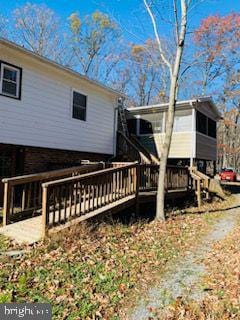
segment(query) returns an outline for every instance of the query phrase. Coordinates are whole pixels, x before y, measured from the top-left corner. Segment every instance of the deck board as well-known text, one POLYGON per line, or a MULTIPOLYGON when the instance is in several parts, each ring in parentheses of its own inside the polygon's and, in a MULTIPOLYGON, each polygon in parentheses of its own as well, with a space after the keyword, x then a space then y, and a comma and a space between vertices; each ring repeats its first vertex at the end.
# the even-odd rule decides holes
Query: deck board
POLYGON ((26 243, 29 244, 35 243, 41 239, 41 216, 31 218, 11 224, 8 225, 0 228, 0 233, 5 236, 13 240, 17 243, 20 244, 26 243))

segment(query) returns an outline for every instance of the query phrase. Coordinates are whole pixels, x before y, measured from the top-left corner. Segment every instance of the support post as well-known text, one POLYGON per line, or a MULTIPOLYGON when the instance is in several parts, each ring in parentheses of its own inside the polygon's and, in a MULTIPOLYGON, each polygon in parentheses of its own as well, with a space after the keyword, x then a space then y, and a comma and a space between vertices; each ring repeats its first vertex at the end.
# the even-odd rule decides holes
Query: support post
POLYGON ((42 239, 44 239, 46 235, 47 223, 48 205, 48 189, 47 187, 43 185, 42 188, 42 226, 41 235, 42 239))
POLYGON ((136 163, 136 195, 135 202, 136 200, 135 204, 136 203, 135 207, 136 215, 137 217, 139 214, 139 196, 140 180, 140 164, 138 163, 136 163))
POLYGON ((217 175, 216 174, 216 161, 213 161, 213 176, 217 175))
POLYGON ((198 208, 202 207, 201 206, 201 188, 200 179, 198 179, 197 182, 197 196, 198 208))
POLYGON ((206 200, 209 200, 210 196, 209 195, 209 183, 206 191, 206 200))
POLYGON ((9 223, 9 219, 11 203, 11 187, 9 182, 4 182, 4 199, 3 216, 3 226, 5 226, 9 223))

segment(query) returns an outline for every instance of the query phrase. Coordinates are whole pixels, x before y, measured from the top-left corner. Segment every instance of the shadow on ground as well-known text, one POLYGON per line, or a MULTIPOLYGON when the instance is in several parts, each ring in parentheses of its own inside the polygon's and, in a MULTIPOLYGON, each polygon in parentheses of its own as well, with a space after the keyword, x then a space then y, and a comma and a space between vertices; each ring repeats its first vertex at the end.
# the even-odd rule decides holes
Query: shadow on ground
MULTIPOLYGON (((146 203, 140 205, 139 212, 136 216, 135 209, 135 205, 120 212, 110 215, 97 216, 89 221, 90 224, 94 224, 105 223, 112 224, 121 223, 125 225, 131 225, 143 221, 151 222, 155 219, 156 203, 146 203)), ((167 218, 169 217, 173 218, 178 215, 184 215, 191 214, 191 212, 185 211, 188 208, 197 206, 195 197, 189 197, 187 196, 183 198, 173 199, 168 199, 165 204, 167 218)), ((227 193, 232 194, 240 194, 240 186, 225 186, 224 189, 227 193)), ((240 208, 240 205, 234 205, 228 208, 214 208, 207 210, 207 211, 211 213, 224 211, 228 211, 234 209, 240 208)), ((199 215, 205 213, 207 208, 194 211, 194 214, 199 215)), ((214 197, 209 203, 217 200, 214 197)))
MULTIPOLYGON (((156 203, 149 203, 141 204, 139 209, 139 213, 140 214, 136 215, 135 206, 133 206, 122 211, 108 216, 104 215, 100 216, 97 216, 91 220, 90 224, 101 223, 106 222, 104 223, 112 224, 121 223, 125 225, 131 225, 143 221, 151 222, 155 219, 156 207, 156 203)), ((176 210, 180 211, 192 206, 196 204, 193 198, 191 202, 188 197, 184 197, 186 198, 182 198, 171 200, 166 201, 165 207, 167 212, 167 217, 173 215, 171 214, 176 210)))

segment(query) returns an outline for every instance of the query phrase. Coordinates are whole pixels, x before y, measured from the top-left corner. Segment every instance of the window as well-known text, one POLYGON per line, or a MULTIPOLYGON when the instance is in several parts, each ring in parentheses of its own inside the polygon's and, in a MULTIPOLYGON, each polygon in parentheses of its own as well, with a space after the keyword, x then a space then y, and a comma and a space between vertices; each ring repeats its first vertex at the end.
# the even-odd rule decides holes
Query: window
POLYGON ((216 138, 216 121, 209 118, 203 114, 201 112, 197 111, 196 116, 196 127, 197 131, 204 134, 209 136, 213 138, 216 138))
POLYGON ((211 137, 216 138, 216 121, 212 120, 213 119, 208 118, 208 135, 211 137))
POLYGON ((173 131, 176 132, 190 132, 192 129, 192 111, 190 110, 176 110, 174 120, 174 124, 173 131))
POLYGON ((0 67, 1 65, 0 82, 0 94, 6 96, 18 99, 20 99, 21 95, 21 79, 22 69, 4 62, 1 62, 0 67))
POLYGON ((132 134, 136 135, 137 133, 137 119, 135 118, 133 119, 129 119, 127 120, 128 130, 130 134, 132 134))
POLYGON ((163 113, 152 113, 150 114, 143 114, 141 115, 140 124, 140 134, 146 134, 161 133, 163 129, 163 113))
POLYGON ((73 91, 73 111, 72 116, 74 119, 78 119, 84 121, 86 121, 86 112, 87 98, 85 95, 78 93, 80 92, 73 91))
POLYGON ((161 133, 162 131, 163 125, 162 123, 162 119, 159 120, 158 118, 156 121, 151 121, 152 127, 154 133, 161 133))
POLYGON ((152 126, 151 122, 148 121, 143 119, 140 119, 140 134, 152 134, 153 132, 152 126))
POLYGON ((207 134, 207 117, 203 114, 201 112, 197 111, 196 116, 196 128, 198 132, 205 134, 207 134))
POLYGON ((6 153, 3 152, 0 156, 0 176, 1 178, 10 176, 11 170, 11 159, 10 154, 6 153))

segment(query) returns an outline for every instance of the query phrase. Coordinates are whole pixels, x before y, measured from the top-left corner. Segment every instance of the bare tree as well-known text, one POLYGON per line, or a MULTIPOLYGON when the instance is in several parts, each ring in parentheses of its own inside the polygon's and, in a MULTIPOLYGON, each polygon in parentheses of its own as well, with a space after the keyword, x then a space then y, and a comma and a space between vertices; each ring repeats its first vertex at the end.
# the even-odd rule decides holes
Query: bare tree
POLYGON ((139 44, 130 44, 130 52, 126 58, 125 63, 125 67, 128 71, 129 80, 127 88, 128 93, 138 105, 148 105, 154 101, 160 101, 162 92, 164 92, 163 88, 162 73, 162 66, 161 62, 159 58, 158 50, 154 41, 150 40, 146 40, 143 45, 139 44))
POLYGON ((66 48, 64 39, 63 34, 60 29, 60 22, 54 11, 53 11, 44 5, 38 5, 28 3, 22 7, 18 8, 14 10, 13 15, 15 26, 14 40, 20 44, 36 53, 49 58, 53 60, 61 63, 66 64, 64 55, 66 48))
POLYGON ((6 18, 4 16, 0 15, 0 37, 7 37, 8 30, 7 29, 7 22, 8 22, 6 18))
POLYGON ((157 199, 156 220, 165 220, 164 203, 164 192, 165 194, 164 185, 167 162, 168 159, 172 135, 176 103, 178 91, 179 79, 183 51, 185 42, 187 23, 187 17, 190 1, 191 0, 180 0, 181 14, 179 15, 177 0, 173 0, 173 8, 175 20, 175 27, 176 45, 175 56, 172 62, 168 59, 164 52, 161 39, 158 31, 157 22, 154 13, 154 0, 150 4, 147 0, 143 0, 146 9, 150 17, 154 32, 155 37, 158 45, 160 56, 163 62, 168 68, 170 76, 169 102, 167 115, 166 130, 162 150, 159 171, 157 199))
POLYGON ((78 13, 72 13, 69 18, 70 28, 72 35, 72 46, 75 60, 77 63, 79 71, 91 78, 107 82, 116 66, 121 60, 120 48, 121 44, 120 33, 118 26, 108 15, 98 11, 97 11, 80 19, 78 13))

